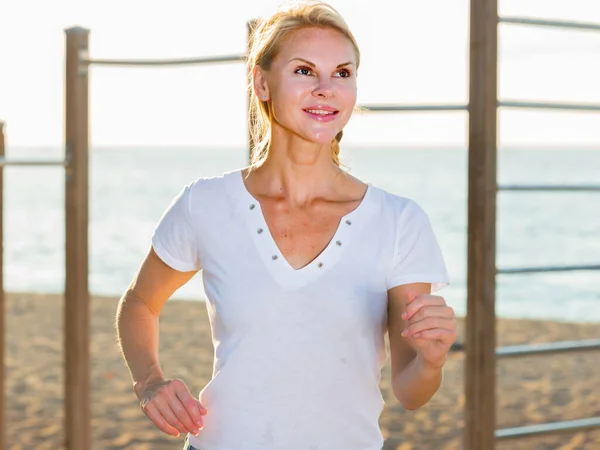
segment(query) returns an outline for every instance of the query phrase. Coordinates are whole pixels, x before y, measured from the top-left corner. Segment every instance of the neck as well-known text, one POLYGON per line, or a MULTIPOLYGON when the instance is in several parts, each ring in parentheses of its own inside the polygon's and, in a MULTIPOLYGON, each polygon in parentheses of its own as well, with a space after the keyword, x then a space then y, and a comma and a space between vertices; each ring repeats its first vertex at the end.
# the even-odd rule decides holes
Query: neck
POLYGON ((304 140, 297 136, 287 136, 273 133, 268 155, 263 164, 254 171, 254 179, 251 183, 256 194, 261 195, 283 197, 292 204, 300 206, 311 202, 314 198, 325 197, 343 187, 347 181, 344 177, 345 173, 332 160, 330 144, 317 144, 304 140))

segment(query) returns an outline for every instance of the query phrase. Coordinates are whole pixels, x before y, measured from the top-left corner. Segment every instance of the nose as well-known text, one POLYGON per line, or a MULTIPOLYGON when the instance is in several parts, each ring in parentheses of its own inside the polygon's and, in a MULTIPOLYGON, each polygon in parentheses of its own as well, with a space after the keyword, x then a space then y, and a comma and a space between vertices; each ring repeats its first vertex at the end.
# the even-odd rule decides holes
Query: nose
POLYGON ((330 79, 326 78, 327 79, 319 79, 318 83, 313 92, 313 95, 319 97, 329 98, 333 97, 335 93, 333 85, 330 79))

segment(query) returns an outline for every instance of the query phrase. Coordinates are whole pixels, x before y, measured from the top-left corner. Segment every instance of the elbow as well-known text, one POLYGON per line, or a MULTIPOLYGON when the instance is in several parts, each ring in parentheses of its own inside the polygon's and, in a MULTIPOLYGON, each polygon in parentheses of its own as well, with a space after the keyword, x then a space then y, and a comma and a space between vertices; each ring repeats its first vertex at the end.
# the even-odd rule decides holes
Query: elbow
POLYGON ((417 399, 411 398, 408 395, 400 393, 394 393, 395 397, 405 410, 414 411, 424 406, 428 402, 419 402, 417 399))
POLYGON ((399 400, 399 401, 405 410, 414 411, 418 409, 423 405, 412 402, 399 400))
POLYGON ((404 409, 411 411, 416 410, 426 405, 432 398, 437 391, 439 386, 436 384, 413 383, 401 382, 398 378, 394 386, 393 393, 395 397, 404 409))
POLYGON ((135 315, 150 315, 156 318, 159 318, 160 311, 156 311, 150 307, 148 303, 143 301, 132 289, 128 289, 120 299, 117 308, 117 320, 124 312, 130 312, 135 315))

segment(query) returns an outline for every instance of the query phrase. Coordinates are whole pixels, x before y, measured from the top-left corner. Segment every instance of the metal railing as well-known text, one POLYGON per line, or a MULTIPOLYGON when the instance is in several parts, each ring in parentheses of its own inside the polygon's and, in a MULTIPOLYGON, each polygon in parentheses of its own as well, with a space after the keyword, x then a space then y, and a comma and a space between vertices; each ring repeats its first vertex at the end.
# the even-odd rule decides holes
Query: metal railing
POLYGON ((596 31, 600 31, 600 24, 594 23, 587 23, 575 21, 568 21, 552 20, 532 18, 516 17, 503 16, 498 18, 499 23, 540 26, 555 28, 574 29, 596 31))
POLYGON ((88 59, 85 52, 81 52, 80 57, 80 65, 100 65, 123 66, 166 66, 187 65, 210 64, 232 62, 241 62, 246 60, 246 55, 233 55, 213 56, 198 58, 163 59, 161 60, 129 60, 125 59, 121 60, 115 59, 88 59))
POLYGON ((566 432, 571 433, 577 431, 593 429, 600 427, 600 418, 589 418, 583 419, 541 424, 502 429, 496 431, 495 436, 496 440, 504 440, 513 439, 521 437, 529 437, 549 434, 562 433, 566 432))
POLYGON ((496 271, 497 274, 513 274, 536 273, 558 272, 577 271, 596 271, 600 270, 600 265, 574 265, 570 266, 554 266, 532 267, 508 268, 497 268, 496 271))
POLYGON ((432 104, 428 105, 424 104, 416 104, 412 105, 408 104, 392 104, 386 105, 380 104, 382 105, 360 105, 360 108, 363 108, 371 112, 394 112, 437 111, 468 111, 468 105, 460 104, 432 104))
MULTIPOLYGON (((568 341, 549 343, 498 347, 496 351, 496 358, 520 357, 527 356, 566 353, 588 350, 600 350, 600 339, 589 339, 591 340, 568 341)), ((501 440, 563 432, 569 432, 600 427, 600 417, 502 429, 495 430, 495 438, 501 440)), ((540 26, 569 29, 578 29, 600 31, 600 24, 513 17, 499 17, 499 23, 540 26)), ((559 103, 499 101, 499 106, 508 107, 542 109, 556 109, 578 111, 600 111, 600 105, 559 103)), ((572 265, 566 266, 528 267, 512 268, 496 268, 497 274, 515 274, 574 271, 600 270, 600 265, 572 265)), ((581 192, 600 192, 600 186, 592 185, 583 186, 519 185, 498 186, 498 191, 558 191, 581 192)))
POLYGON ((17 166, 26 166, 30 167, 41 166, 55 166, 68 167, 69 163, 68 159, 60 160, 31 159, 8 159, 4 157, 0 157, 0 167, 17 166))
POLYGON ((516 357, 534 355, 541 355, 563 353, 577 351, 600 350, 600 339, 588 339, 586 340, 566 341, 546 343, 519 345, 515 345, 500 347, 496 350, 496 358, 516 357))
POLYGON ((548 191, 583 192, 595 192, 600 191, 600 185, 505 185, 501 186, 497 186, 499 191, 548 191))

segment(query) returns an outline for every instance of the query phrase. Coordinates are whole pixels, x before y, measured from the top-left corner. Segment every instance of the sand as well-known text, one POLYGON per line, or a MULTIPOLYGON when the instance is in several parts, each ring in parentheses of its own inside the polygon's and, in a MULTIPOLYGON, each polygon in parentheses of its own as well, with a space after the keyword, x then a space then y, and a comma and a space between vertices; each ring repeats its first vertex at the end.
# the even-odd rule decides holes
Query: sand
MULTIPOLYGON (((63 372, 62 297, 55 295, 27 294, 7 294, 6 368, 8 450, 63 449, 63 372)), ((498 361, 498 406, 497 423, 500 428, 553 421, 600 416, 600 352, 580 352, 570 354, 498 361)), ((142 412, 133 392, 128 372, 119 354, 115 338, 114 321, 117 299, 94 297, 92 307, 92 407, 93 449, 176 450, 182 447, 183 439, 166 436, 156 429, 142 412)), ((379 423, 386 440, 385 449, 411 450, 418 449, 462 449, 464 395, 463 390, 464 353, 453 352, 446 366, 444 384, 429 404, 415 411, 405 411, 391 393, 389 381, 389 364, 383 370, 381 388, 387 403, 379 423)), ((165 307, 161 320, 161 363, 167 376, 183 378, 196 395, 210 379, 213 353, 205 303, 170 300, 165 307)), ((579 324, 524 320, 498 320, 498 344, 505 345, 600 337, 599 324, 579 324)), ((535 449, 600 449, 600 430, 499 442, 495 448, 504 450, 535 449)), ((462 341, 463 320, 459 320, 462 341)))

